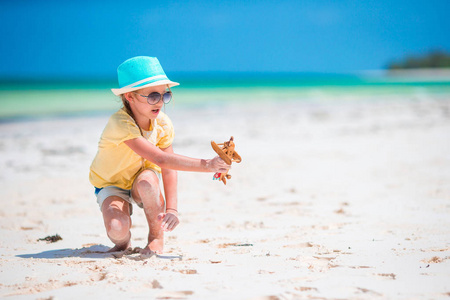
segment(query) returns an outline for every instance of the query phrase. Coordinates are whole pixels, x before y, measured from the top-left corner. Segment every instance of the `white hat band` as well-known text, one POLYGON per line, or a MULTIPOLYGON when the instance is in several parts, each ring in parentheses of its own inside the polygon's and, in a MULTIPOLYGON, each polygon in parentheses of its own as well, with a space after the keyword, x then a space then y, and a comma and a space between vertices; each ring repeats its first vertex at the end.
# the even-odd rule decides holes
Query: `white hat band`
POLYGON ((140 84, 157 79, 161 78, 162 79, 167 79, 167 76, 163 75, 156 75, 158 76, 154 76, 147 78, 144 79, 129 85, 125 86, 120 89, 124 89, 131 88, 138 86, 140 84))

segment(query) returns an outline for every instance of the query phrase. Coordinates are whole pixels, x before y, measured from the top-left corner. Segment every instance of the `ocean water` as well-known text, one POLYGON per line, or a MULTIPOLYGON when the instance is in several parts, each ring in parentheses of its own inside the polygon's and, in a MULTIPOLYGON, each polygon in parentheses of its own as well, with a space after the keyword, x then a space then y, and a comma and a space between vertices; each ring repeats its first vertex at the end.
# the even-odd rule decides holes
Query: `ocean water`
MULTIPOLYGON (((174 100, 170 105, 176 105, 178 110, 188 107, 199 107, 246 103, 258 103, 272 101, 300 101, 313 103, 347 101, 376 101, 381 99, 385 100, 393 97, 407 101, 446 100, 450 100, 450 78, 419 79, 415 78, 394 78, 380 77, 364 78, 353 76, 259 76, 240 78, 231 76, 227 78, 191 78, 176 80, 182 84, 173 88, 174 100)), ((39 118, 84 116, 88 115, 109 114, 121 107, 121 101, 109 90, 116 87, 115 83, 111 82, 91 83, 49 82, 41 83, 31 82, 0 83, 0 122, 18 121, 39 118)))

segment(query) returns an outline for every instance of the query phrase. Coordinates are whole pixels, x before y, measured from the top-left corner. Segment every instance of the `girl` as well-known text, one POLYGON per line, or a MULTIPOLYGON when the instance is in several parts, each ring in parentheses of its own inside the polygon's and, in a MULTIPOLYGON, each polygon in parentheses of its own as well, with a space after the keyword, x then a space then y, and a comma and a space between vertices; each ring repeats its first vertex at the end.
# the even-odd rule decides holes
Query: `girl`
POLYGON ((115 245, 109 252, 125 250, 130 247, 132 202, 144 210, 149 227, 148 244, 140 253, 149 254, 153 252, 162 253, 164 243, 163 236, 165 231, 172 231, 179 223, 177 207, 177 170, 203 172, 225 172, 231 167, 218 157, 211 159, 196 159, 174 154, 172 146, 174 131, 171 121, 161 110, 162 106, 171 101, 172 95, 170 88, 179 84, 168 79, 157 58, 140 56, 126 60, 117 68, 120 89, 112 89, 113 93, 121 97, 124 107, 111 116, 101 136, 97 153, 90 168, 90 182, 94 185, 98 203, 102 212, 107 235, 115 245), (161 174, 166 198, 164 202, 160 187, 161 174))

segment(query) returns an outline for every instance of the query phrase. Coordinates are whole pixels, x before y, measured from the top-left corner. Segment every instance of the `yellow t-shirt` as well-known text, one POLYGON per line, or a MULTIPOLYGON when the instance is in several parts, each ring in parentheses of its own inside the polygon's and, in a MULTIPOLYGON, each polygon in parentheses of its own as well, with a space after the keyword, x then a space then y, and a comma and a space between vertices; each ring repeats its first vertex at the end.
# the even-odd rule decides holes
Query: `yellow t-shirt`
MULTIPOLYGON (((142 136, 137 125, 131 117, 124 109, 121 109, 111 116, 101 136, 98 147, 98 151, 91 165, 89 178, 91 183, 98 188, 102 188, 108 186, 116 186, 123 189, 131 189, 134 180, 137 174, 142 168, 150 168, 160 173, 162 168, 144 159, 144 167, 142 158, 123 142, 142 136)), ((162 112, 160 112, 155 120, 151 120, 151 125, 149 131, 143 131, 144 137, 150 142, 156 146, 163 149, 168 147, 172 144, 174 137, 174 129, 171 121, 167 115, 162 112)))

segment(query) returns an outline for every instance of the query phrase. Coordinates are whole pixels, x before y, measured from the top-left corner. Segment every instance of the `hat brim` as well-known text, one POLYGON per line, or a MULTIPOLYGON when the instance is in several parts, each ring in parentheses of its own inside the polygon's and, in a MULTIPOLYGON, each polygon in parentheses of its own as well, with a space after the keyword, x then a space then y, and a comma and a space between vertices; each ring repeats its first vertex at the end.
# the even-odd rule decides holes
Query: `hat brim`
POLYGON ((111 89, 112 92, 117 96, 122 95, 122 94, 138 90, 148 87, 154 86, 167 85, 170 87, 178 86, 180 84, 179 83, 168 80, 160 80, 148 84, 136 87, 123 88, 117 89, 111 89))

